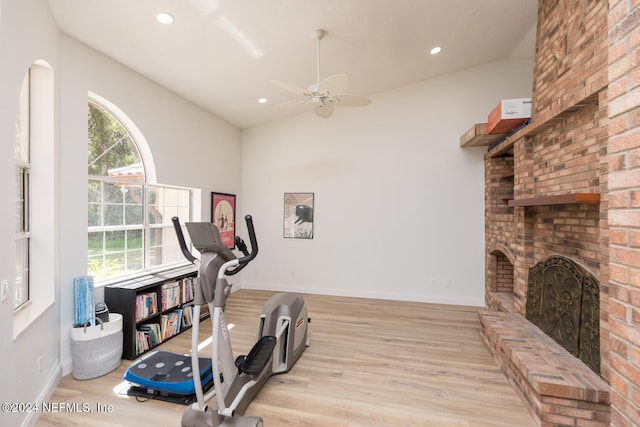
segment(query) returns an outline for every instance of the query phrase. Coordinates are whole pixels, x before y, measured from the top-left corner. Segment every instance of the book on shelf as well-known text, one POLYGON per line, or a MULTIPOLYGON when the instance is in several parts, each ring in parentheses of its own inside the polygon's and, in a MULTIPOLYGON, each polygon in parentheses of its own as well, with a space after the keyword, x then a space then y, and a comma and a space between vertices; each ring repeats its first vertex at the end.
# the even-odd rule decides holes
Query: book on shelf
POLYGON ((154 323, 140 325, 136 331, 136 351, 138 355, 161 343, 163 339, 162 337, 160 324, 154 323))
POLYGON ((166 311, 181 304, 181 286, 180 282, 176 281, 174 282, 166 283, 161 286, 161 305, 162 311, 166 311))
POLYGON ((163 340, 165 340, 176 334, 180 332, 180 328, 182 317, 182 309, 176 309, 176 310, 166 313, 161 316, 161 335, 163 340))
POLYGON ((136 347, 135 352, 136 350, 136 355, 138 355, 146 351, 150 348, 147 336, 146 335, 143 331, 136 330, 136 339, 135 343, 136 347))
POLYGON ((136 297, 136 312, 135 316, 136 322, 145 319, 158 312, 157 293, 153 292, 152 293, 138 294, 136 297))
POLYGON ((192 326, 193 322, 193 306, 187 306, 182 309, 182 327, 185 328, 192 326))
POLYGON ((182 280, 182 284, 181 288, 182 292, 182 303, 186 303, 190 302, 194 299, 194 295, 196 279, 195 277, 187 277, 182 280))

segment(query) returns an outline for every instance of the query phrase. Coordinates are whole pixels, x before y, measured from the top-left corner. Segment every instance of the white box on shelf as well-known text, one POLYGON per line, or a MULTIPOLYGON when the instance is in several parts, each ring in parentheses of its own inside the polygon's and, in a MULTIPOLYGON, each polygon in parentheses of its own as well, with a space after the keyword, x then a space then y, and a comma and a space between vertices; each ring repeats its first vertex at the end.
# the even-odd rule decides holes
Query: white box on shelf
POLYGON ((488 114, 488 123, 487 127, 488 133, 507 133, 524 122, 531 117, 531 98, 520 98, 516 99, 511 99, 501 100, 495 108, 488 114))

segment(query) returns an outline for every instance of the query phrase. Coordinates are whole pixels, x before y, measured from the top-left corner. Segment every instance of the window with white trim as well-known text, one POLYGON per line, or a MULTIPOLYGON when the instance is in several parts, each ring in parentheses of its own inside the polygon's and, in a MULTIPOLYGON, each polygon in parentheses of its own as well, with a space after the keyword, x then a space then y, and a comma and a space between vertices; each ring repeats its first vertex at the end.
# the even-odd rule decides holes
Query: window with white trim
POLYGON ((15 198, 16 202, 15 213, 15 252, 16 258, 14 296, 14 309, 19 308, 29 300, 29 257, 30 235, 29 199, 30 171, 31 167, 30 162, 30 72, 26 73, 22 83, 19 96, 15 140, 15 198))
POLYGON ((192 220, 192 207, 193 189, 167 185, 153 184, 147 182, 145 171, 145 161, 142 157, 136 143, 122 121, 106 107, 91 99, 88 106, 89 150, 88 173, 88 273, 94 277, 96 283, 108 283, 152 271, 170 268, 185 263, 184 258, 180 250, 171 220, 172 216, 178 216, 182 222, 192 220))
POLYGON ((14 311, 13 322, 13 334, 14 340, 55 303, 55 290, 57 283, 56 266, 58 250, 57 236, 56 232, 58 217, 56 198, 59 193, 57 189, 57 161, 58 151, 55 125, 54 70, 45 60, 37 60, 30 66, 21 83, 17 105, 14 159, 15 163, 14 201, 15 205, 15 270, 12 290, 14 311))

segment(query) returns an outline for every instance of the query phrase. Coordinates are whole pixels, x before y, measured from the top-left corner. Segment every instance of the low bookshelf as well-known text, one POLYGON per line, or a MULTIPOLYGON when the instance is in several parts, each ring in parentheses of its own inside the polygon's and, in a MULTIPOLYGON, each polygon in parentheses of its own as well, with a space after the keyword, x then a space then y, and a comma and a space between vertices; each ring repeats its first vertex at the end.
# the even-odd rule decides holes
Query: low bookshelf
MULTIPOLYGON (((194 265, 152 274, 105 287, 105 302, 111 312, 123 314, 123 358, 132 360, 191 327, 193 310, 193 300, 197 270, 194 265)), ((209 314, 205 306, 200 318, 206 318, 209 314)))

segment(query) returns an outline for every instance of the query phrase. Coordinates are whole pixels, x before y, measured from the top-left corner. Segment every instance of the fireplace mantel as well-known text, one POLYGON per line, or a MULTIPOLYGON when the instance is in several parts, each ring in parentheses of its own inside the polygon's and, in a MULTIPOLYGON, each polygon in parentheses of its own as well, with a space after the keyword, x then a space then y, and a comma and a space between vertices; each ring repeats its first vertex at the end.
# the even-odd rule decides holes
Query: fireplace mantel
POLYGON ((574 193, 554 195, 540 196, 510 200, 508 202, 508 207, 522 207, 547 205, 570 204, 596 204, 600 203, 600 193, 579 193, 574 193))

